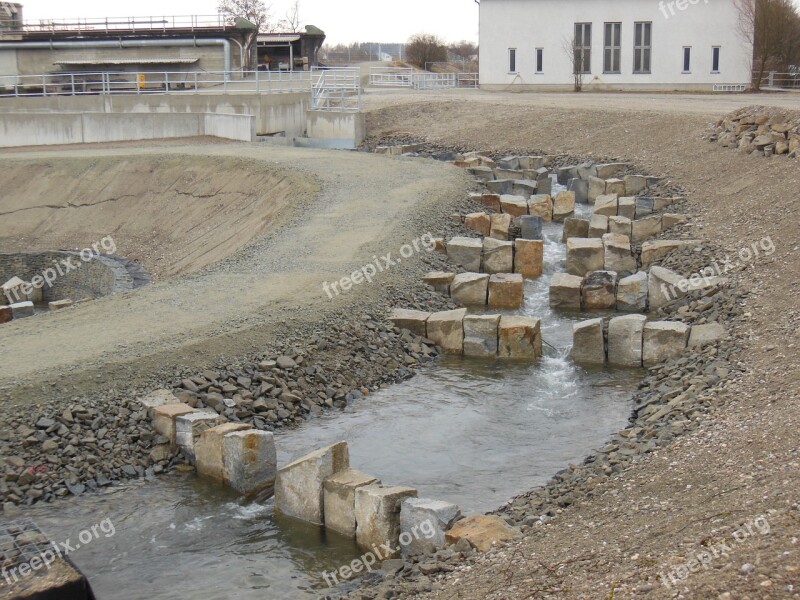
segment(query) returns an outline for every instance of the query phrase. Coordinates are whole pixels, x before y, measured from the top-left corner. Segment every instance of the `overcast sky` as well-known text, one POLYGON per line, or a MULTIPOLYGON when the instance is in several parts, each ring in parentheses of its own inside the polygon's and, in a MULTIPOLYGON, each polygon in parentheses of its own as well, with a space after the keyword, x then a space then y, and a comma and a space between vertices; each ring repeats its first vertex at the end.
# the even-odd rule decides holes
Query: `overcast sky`
MULTIPOLYGON (((472 0, 404 0, 400 2, 386 2, 378 0, 300 0, 302 24, 312 24, 324 30, 330 43, 361 41, 390 42, 404 42, 413 34, 424 30, 441 36, 447 41, 457 41, 463 39, 478 41, 478 5, 472 0)), ((217 0, 138 0, 132 3, 111 3, 104 0, 14 0, 24 5, 23 14, 26 20, 53 18, 185 15, 212 15, 217 13, 217 0), (131 15, 123 14, 127 8, 131 15)), ((266 1, 276 18, 282 18, 291 4, 290 0, 266 1)))

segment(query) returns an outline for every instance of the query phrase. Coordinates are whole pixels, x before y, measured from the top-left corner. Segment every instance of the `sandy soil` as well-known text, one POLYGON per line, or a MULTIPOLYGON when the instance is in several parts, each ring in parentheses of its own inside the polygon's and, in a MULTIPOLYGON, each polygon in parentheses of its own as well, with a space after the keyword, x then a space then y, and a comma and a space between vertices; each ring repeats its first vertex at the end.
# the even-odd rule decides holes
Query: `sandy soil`
POLYGON ((800 450, 798 394, 800 371, 796 342, 800 324, 797 296, 800 271, 797 216, 800 163, 784 158, 763 159, 742 155, 700 139, 709 122, 744 104, 772 104, 799 109, 798 96, 688 96, 454 93, 368 95, 370 135, 405 132, 436 142, 478 149, 512 149, 629 159, 652 174, 663 174, 687 188, 696 236, 718 242, 732 253, 769 235, 777 248, 772 258, 754 261, 743 275, 743 284, 750 292, 747 323, 738 326, 748 373, 717 398, 720 407, 705 427, 636 463, 627 472, 597 487, 591 498, 582 498, 528 538, 451 574, 438 576, 426 598, 752 598, 799 598, 800 585, 800 450), (684 565, 701 551, 726 540, 732 548, 668 589, 657 576, 684 565), (734 530, 749 523, 752 531, 741 543, 733 541, 734 530), (769 523, 769 533, 762 535, 752 522, 763 514, 769 523))

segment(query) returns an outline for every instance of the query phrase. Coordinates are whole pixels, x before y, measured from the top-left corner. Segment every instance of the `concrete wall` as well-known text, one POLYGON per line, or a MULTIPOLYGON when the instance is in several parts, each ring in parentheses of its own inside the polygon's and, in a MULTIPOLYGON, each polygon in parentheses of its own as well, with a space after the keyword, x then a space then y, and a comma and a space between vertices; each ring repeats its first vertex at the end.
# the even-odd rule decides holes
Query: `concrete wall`
POLYGON ((308 138, 315 139, 325 139, 331 147, 354 148, 361 144, 365 137, 365 121, 364 114, 351 112, 345 113, 326 111, 307 110, 307 124, 306 129, 308 138))
POLYGON ((166 113, 35 113, 0 113, 0 147, 66 144, 188 137, 211 135, 242 141, 254 141, 255 118, 247 115, 226 115, 199 113, 174 114, 166 113))
POLYGON ((480 5, 480 85, 486 89, 506 89, 510 86, 537 89, 570 89, 573 83, 571 58, 563 45, 573 39, 575 22, 592 23, 591 74, 583 76, 585 89, 686 89, 711 90, 714 84, 750 84, 752 46, 742 43, 737 33, 738 13, 733 0, 687 0, 683 3, 633 0, 602 2, 595 0, 483 0, 480 5), (652 43, 651 74, 633 74, 635 22, 652 22, 652 43), (621 23, 620 74, 603 74, 604 25, 608 23, 621 23), (721 46, 720 73, 711 74, 712 46, 721 46), (691 47, 691 73, 683 73, 683 47, 691 47), (536 72, 536 48, 543 48, 543 68, 541 74, 536 72), (509 51, 516 47, 516 72, 510 72, 509 51))

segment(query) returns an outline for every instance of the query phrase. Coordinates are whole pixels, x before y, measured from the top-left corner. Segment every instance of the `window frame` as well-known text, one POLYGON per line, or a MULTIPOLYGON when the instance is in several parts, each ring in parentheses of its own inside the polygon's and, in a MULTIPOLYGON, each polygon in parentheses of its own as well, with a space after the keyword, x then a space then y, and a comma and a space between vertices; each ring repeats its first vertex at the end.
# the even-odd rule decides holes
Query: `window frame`
POLYGON ((535 74, 543 74, 544 59, 543 61, 544 47, 540 47, 535 49, 535 53, 536 69, 535 74))
POLYGON ((603 74, 621 74, 621 54, 622 48, 621 44, 622 22, 604 22, 604 29, 603 58, 603 74), (611 65, 606 62, 608 52, 612 53, 608 56, 611 60, 611 65), (609 41, 609 25, 611 28, 611 38, 609 41), (615 60, 616 57, 616 69, 613 69, 615 60), (611 69, 608 68, 610 65, 611 69))
POLYGON ((634 42, 633 75, 648 75, 652 74, 652 28, 653 22, 634 22, 634 42), (637 57, 641 58, 639 70, 637 68, 637 57), (647 67, 645 70, 645 56, 647 59, 647 67))
POLYGON ((583 71, 579 74, 586 75, 591 75, 592 37, 592 22, 576 22, 574 25, 574 49, 580 51, 582 55, 583 71), (580 37, 580 46, 578 43, 578 35, 579 27, 581 32, 580 37), (586 45, 587 32, 589 41, 586 45))
POLYGON ((684 46, 682 49, 682 74, 691 74, 692 46, 684 46))
POLYGON ((712 47, 711 74, 721 74, 721 46, 717 45, 712 47), (715 61, 716 63, 716 70, 715 67, 715 61))
POLYGON ((517 48, 508 48, 508 62, 507 64, 509 69, 507 74, 519 74, 518 64, 518 53, 517 48))

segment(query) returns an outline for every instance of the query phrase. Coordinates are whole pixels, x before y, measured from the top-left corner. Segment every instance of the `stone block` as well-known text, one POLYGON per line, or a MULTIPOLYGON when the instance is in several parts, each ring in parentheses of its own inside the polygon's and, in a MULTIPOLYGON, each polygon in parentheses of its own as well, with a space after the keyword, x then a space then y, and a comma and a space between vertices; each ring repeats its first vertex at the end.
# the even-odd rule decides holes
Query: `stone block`
POLYGON ((153 408, 151 416, 153 428, 159 434, 169 439, 171 446, 176 447, 176 426, 175 421, 177 417, 191 413, 196 410, 186 403, 172 403, 159 406, 153 408))
POLYGON ((680 214, 667 213, 663 215, 662 222, 662 230, 665 231, 677 225, 682 224, 688 222, 688 218, 686 215, 680 214))
POLYGON ((614 271, 621 273, 633 273, 637 271, 637 263, 635 258, 632 253, 631 246, 629 240, 626 236, 615 234, 607 234, 602 238, 604 249, 604 266, 605 270, 614 271))
POLYGON ((604 365, 606 361, 604 334, 604 322, 602 318, 597 318, 573 324, 573 345, 571 353, 572 359, 576 364, 589 365, 604 365))
POLYGON ((683 353, 686 348, 689 339, 690 327, 682 322, 650 322, 645 325, 643 333, 643 367, 653 367, 683 353))
POLYGON ((468 168, 468 172, 472 175, 477 179, 486 182, 488 188, 488 184, 492 183, 495 178, 494 170, 490 167, 481 165, 468 168))
POLYGON ((542 240, 543 236, 542 232, 543 226, 543 221, 542 217, 534 215, 535 216, 524 216, 519 218, 522 239, 531 240, 542 240))
POLYGON ((423 281, 434 289, 434 291, 443 295, 449 296, 450 292, 450 287, 455 276, 455 273, 444 272, 440 272, 432 272, 423 277, 423 281))
POLYGON ((503 241, 492 238, 487 238, 484 240, 483 255, 483 271, 490 274, 501 273, 512 273, 514 264, 514 243, 509 241, 503 241))
POLYGON ((632 233, 632 220, 626 217, 615 216, 611 217, 608 217, 608 233, 627 236, 630 240, 632 233))
POLYGON ((659 211, 675 203, 677 201, 682 199, 680 198, 671 198, 662 197, 658 198, 653 198, 653 208, 655 211, 659 211))
POLYGON ((481 200, 483 204, 484 204, 493 211, 498 213, 501 212, 501 198, 499 194, 489 193, 485 193, 481 195, 481 200))
POLYGON ((572 275, 583 276, 587 273, 604 269, 604 245, 602 239, 590 238, 585 239, 581 238, 572 238, 567 241, 567 272, 572 275))
POLYGON ((355 539, 356 535, 356 523, 355 502, 356 490, 364 486, 382 483, 377 478, 353 469, 345 469, 325 479, 323 483, 324 495, 324 507, 325 527, 347 537, 355 539))
POLYGON ((569 181, 567 185, 568 186, 568 190, 574 192, 576 196, 576 202, 583 204, 587 204, 589 201, 589 182, 586 180, 578 178, 574 178, 569 181))
POLYGON ((587 181, 593 177, 597 177, 597 166, 591 162, 583 163, 577 167, 577 177, 587 181))
POLYGON ((8 306, 0 306, 0 324, 4 324, 9 322, 13 319, 13 314, 12 309, 8 306))
POLYGON ((550 222, 553 218, 553 202, 551 196, 547 194, 538 194, 531 197, 528 205, 529 215, 541 217, 544 222, 550 222))
POLYGON ((509 240, 509 231, 511 227, 512 219, 511 215, 505 214, 493 214, 491 217, 491 228, 490 237, 495 239, 504 240, 509 240))
POLYGON ((548 166, 549 162, 548 157, 544 156, 523 156, 519 158, 520 168, 527 170, 533 170, 548 166))
POLYGON ((138 403, 142 405, 147 412, 149 418, 153 419, 153 409, 157 407, 169 404, 175 404, 179 403, 178 398, 174 395, 172 391, 165 389, 160 389, 137 399, 138 403))
POLYGON ((617 216, 618 214, 618 195, 599 195, 594 201, 594 215, 617 216))
POLYGON ((485 306, 487 302, 488 287, 490 275, 478 273, 463 273, 455 276, 450 288, 452 299, 463 306, 485 306))
POLYGON ((617 287, 617 301, 616 310, 622 312, 644 312, 647 310, 648 294, 648 273, 641 271, 619 280, 617 287))
POLYGON ((501 317, 499 329, 499 342, 498 353, 501 358, 535 360, 542 356, 541 321, 535 318, 505 315, 501 317))
POLYGON ((464 223, 467 228, 478 233, 485 236, 489 236, 491 231, 491 218, 486 212, 479 212, 477 213, 471 213, 466 215, 465 218, 464 223))
POLYGON ((571 275, 564 273, 555 273, 551 279, 549 290, 549 301, 551 308, 570 309, 581 310, 581 292, 583 277, 571 275))
POLYGON ((562 243, 566 243, 566 240, 572 237, 585 238, 589 237, 590 221, 586 219, 572 218, 565 219, 562 237, 562 243))
POLYGON ((630 367, 637 368, 642 366, 642 357, 643 335, 644 326, 647 320, 645 316, 632 314, 612 318, 609 323, 608 334, 608 363, 613 366, 630 367))
POLYGON ((654 202, 653 198, 645 197, 636 197, 635 218, 638 219, 651 215, 654 211, 654 202))
POLYGON ((223 482, 236 491, 246 496, 252 496, 274 485, 277 471, 277 460, 274 433, 252 429, 233 432, 224 436, 222 441, 223 447, 223 482))
POLYGON ((713 322, 706 324, 692 326, 689 338, 688 346, 694 348, 701 347, 712 344, 721 339, 726 335, 725 329, 720 323, 713 322))
POLYGON ((619 197, 617 205, 617 215, 628 218, 632 220, 635 218, 636 199, 632 197, 619 197))
POLYGON ((514 241, 515 246, 514 261, 514 272, 518 273, 527 278, 537 278, 541 276, 543 272, 543 262, 544 242, 541 240, 532 240, 519 238, 514 241))
POLYGON ((600 238, 608 232, 609 226, 609 216, 598 214, 593 214, 589 223, 588 233, 587 237, 592 238, 600 238))
POLYGON ((583 307, 586 310, 613 310, 616 305, 616 290, 617 276, 616 272, 610 271, 596 271, 587 275, 583 282, 581 294, 583 307))
POLYGON ((578 166, 570 166, 560 167, 556 169, 557 180, 559 184, 563 185, 567 185, 569 181, 573 179, 578 178, 578 166))
POLYGON ((588 201, 591 203, 595 203, 597 198, 605 194, 606 186, 605 180, 591 175, 588 179, 588 201))
POLYGON ((608 163, 606 164, 598 164, 596 167, 597 173, 597 177, 604 179, 608 179, 623 174, 626 169, 630 166, 629 163, 608 163))
POLYGON ((576 197, 574 192, 566 191, 562 191, 555 195, 553 210, 553 220, 557 222, 563 222, 566 218, 571 216, 574 214, 575 210, 576 197))
POLYGON ((657 310, 669 304, 675 300, 685 296, 688 290, 688 281, 679 274, 668 269, 656 266, 652 266, 649 271, 648 283, 649 303, 649 309, 653 311, 657 310))
POLYGON ((631 239, 634 243, 641 242, 656 236, 662 232, 662 217, 658 215, 651 216, 636 220, 632 222, 632 234, 631 239))
POLYGON ((193 464, 196 463, 195 446, 203 432, 224 423, 225 418, 212 411, 196 411, 175 417, 175 441, 177 446, 188 460, 193 464))
POLYGON ((533 195, 537 193, 539 185, 538 181, 525 179, 515 181, 512 191, 512 194, 516 196, 521 196, 527 200, 533 195))
POLYGON ((490 308, 509 309, 520 308, 524 302, 524 280, 522 274, 516 274, 504 273, 492 275, 489 281, 488 292, 488 304, 490 308))
POLYGON ((611 178, 606 180, 605 195, 614 194, 620 196, 625 196, 625 182, 621 179, 611 178))
POLYGON ((444 548, 446 544, 446 533, 461 515, 461 509, 453 503, 434 500, 414 498, 406 498, 401 502, 400 521, 400 536, 402 542, 408 542, 401 546, 401 555, 406 556, 419 556, 433 553, 444 548))
POLYGON ((465 270, 475 272, 480 272, 482 255, 483 243, 481 239, 477 238, 455 237, 448 242, 447 247, 447 252, 449 260, 455 264, 462 266, 465 270))
POLYGON ((648 186, 648 181, 646 176, 636 175, 627 175, 623 177, 625 190, 624 195, 629 196, 634 196, 646 190, 648 186))
POLYGON ((501 208, 503 213, 511 215, 513 217, 523 216, 528 214, 528 206, 526 198, 522 196, 510 195, 501 195, 501 208))
POLYGON ((524 174, 522 170, 515 169, 511 169, 497 168, 495 170, 495 174, 498 180, 520 180, 524 178, 524 174))
POLYGON ((421 337, 427 337, 427 321, 431 313, 422 311, 401 309, 394 308, 389 319, 398 328, 407 330, 421 337))
POLYGON ((428 338, 435 342, 439 346, 448 354, 455 354, 459 355, 463 353, 463 341, 464 337, 463 326, 463 321, 467 314, 467 309, 456 310, 433 313, 428 320, 428 338))
POLYGON ((514 179, 497 179, 499 180, 490 181, 486 182, 486 187, 489 192, 502 195, 509 194, 513 191, 514 179))
POLYGON ((311 453, 292 462, 278 470, 275 485, 275 497, 274 504, 276 512, 317 525, 324 525, 324 481, 331 476, 349 468, 349 452, 347 443, 342 441, 311 453))
POLYGON ((642 268, 646 269, 652 264, 661 260, 674 250, 696 246, 699 242, 696 240, 654 240, 652 241, 647 241, 642 244, 642 251, 641 256, 642 268))
POLYGON ((244 431, 252 429, 250 425, 242 423, 225 423, 204 430, 194 444, 195 464, 197 473, 202 476, 208 477, 220 482, 224 482, 223 440, 226 435, 239 431, 244 431))
POLYGON ((456 544, 462 539, 467 541, 471 547, 479 552, 486 552, 499 543, 507 542, 521 537, 521 533, 507 524, 503 518, 493 515, 474 515, 458 521, 446 534, 446 540, 448 544, 456 544))
POLYGON ((469 315, 464 318, 463 324, 464 330, 464 355, 469 357, 492 358, 496 356, 498 352, 498 342, 500 315, 469 315))
POLYGON ((357 488, 355 493, 356 531, 356 541, 364 549, 371 549, 375 547, 388 546, 392 551, 387 558, 396 558, 401 554, 395 550, 399 547, 401 503, 404 499, 417 497, 417 490, 411 487, 397 486, 389 486, 374 484, 357 488))
POLYGON ((497 161, 497 167, 500 169, 514 170, 518 170, 521 168, 520 161, 518 156, 507 156, 497 161))
POLYGON ((35 310, 33 302, 27 301, 14 303, 8 305, 12 313, 12 319, 15 320, 35 316, 35 310))
POLYGON ((63 299, 65 300, 52 301, 48 303, 48 307, 50 311, 55 311, 62 310, 71 306, 75 303, 69 299, 63 299))

